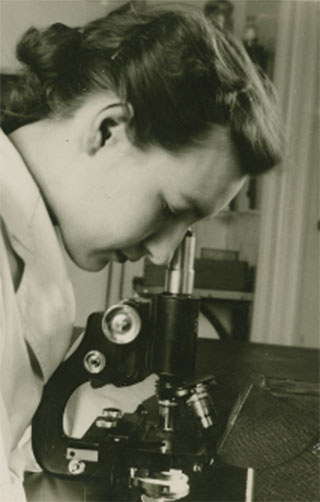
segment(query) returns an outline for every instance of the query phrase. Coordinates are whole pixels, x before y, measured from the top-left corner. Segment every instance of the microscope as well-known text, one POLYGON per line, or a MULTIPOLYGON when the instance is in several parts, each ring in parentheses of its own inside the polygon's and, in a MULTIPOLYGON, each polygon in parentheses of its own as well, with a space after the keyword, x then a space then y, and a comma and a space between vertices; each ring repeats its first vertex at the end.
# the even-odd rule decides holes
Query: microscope
POLYGON ((214 433, 215 413, 210 391, 215 382, 212 375, 197 380, 195 374, 199 306, 200 300, 192 296, 194 277, 195 235, 189 230, 182 243, 175 253, 168 267, 164 292, 148 299, 137 297, 122 301, 103 312, 96 312, 89 316, 85 333, 77 349, 57 369, 45 387, 42 400, 33 421, 32 443, 36 459, 45 472, 58 476, 74 479, 97 479, 111 489, 114 499, 119 493, 119 500, 155 501, 162 502, 182 499, 188 495, 190 473, 201 471, 202 467, 213 463, 212 437, 214 433), (118 387, 132 385, 155 373, 158 377, 155 392, 155 406, 151 411, 141 404, 134 413, 122 414, 118 408, 104 408, 82 438, 68 437, 63 428, 64 410, 71 395, 79 386, 89 381, 93 389, 111 383, 118 387))

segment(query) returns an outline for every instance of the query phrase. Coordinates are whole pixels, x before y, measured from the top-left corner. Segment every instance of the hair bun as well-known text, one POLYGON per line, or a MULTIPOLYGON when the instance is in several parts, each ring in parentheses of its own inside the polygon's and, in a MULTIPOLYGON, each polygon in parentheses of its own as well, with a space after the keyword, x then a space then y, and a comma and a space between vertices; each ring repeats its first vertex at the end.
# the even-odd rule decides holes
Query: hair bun
POLYGON ((55 79, 61 72, 65 72, 73 65, 81 47, 82 36, 80 32, 77 28, 71 28, 61 23, 55 23, 46 29, 42 30, 32 27, 24 34, 17 46, 16 56, 18 60, 30 68, 38 77, 41 80, 55 79))

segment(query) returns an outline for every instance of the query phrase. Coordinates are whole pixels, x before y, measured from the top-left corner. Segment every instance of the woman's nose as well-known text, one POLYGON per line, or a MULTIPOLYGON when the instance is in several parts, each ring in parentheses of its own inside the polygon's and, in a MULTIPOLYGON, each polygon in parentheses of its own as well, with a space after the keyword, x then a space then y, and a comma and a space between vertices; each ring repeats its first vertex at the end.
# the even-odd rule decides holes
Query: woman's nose
POLYGON ((173 256, 174 252, 181 242, 188 228, 188 225, 185 225, 173 228, 167 228, 161 232, 153 235, 148 238, 143 244, 148 254, 149 259, 156 265, 168 265, 173 256))
POLYGON ((170 263, 171 259, 173 256, 175 249, 162 249, 158 250, 158 249, 153 252, 148 252, 148 257, 153 264, 161 266, 162 265, 167 265, 170 263))

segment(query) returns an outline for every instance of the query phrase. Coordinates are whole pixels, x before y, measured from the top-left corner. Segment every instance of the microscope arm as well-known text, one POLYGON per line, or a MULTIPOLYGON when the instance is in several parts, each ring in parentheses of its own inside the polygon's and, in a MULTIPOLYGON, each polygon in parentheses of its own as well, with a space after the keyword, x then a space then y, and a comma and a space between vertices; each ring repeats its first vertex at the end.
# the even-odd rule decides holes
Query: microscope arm
MULTIPOLYGON (((110 445, 101 447, 101 438, 97 442, 90 440, 72 438, 67 436, 63 429, 63 416, 68 401, 74 391, 85 382, 90 382, 93 387, 99 387, 111 383, 121 386, 142 380, 151 373, 143 362, 145 354, 146 337, 139 337, 126 345, 117 345, 109 341, 102 329, 104 318, 103 313, 93 313, 89 318, 84 336, 76 350, 58 367, 47 383, 44 389, 42 399, 33 420, 32 446, 38 463, 48 473, 63 476, 71 474, 83 474, 79 472, 71 472, 77 465, 74 460, 87 460, 85 476, 99 476, 98 465, 107 450, 111 459, 114 446, 109 433, 110 445)), ((133 302, 127 302, 120 306, 127 312, 133 312, 132 305, 138 306, 133 302)), ((149 306, 145 304, 139 307, 143 313, 149 306)), ((125 434, 130 433, 132 427, 128 424, 125 434)))

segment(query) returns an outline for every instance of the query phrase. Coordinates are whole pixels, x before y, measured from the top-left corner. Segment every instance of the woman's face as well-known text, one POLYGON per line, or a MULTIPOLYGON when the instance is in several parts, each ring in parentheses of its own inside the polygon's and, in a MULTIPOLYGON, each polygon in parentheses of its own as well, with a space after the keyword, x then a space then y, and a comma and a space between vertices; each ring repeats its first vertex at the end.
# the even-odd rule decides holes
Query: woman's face
POLYGON ((143 151, 132 145, 127 137, 124 123, 115 128, 109 140, 93 153, 82 146, 80 130, 75 124, 70 129, 67 140, 56 146, 59 156, 51 164, 47 154, 47 166, 38 177, 44 187, 43 192, 56 217, 68 252, 77 265, 84 269, 94 271, 101 269, 110 261, 137 260, 146 254, 154 264, 164 264, 168 262, 191 224, 218 211, 232 198, 242 185, 244 177, 241 173, 227 131, 223 128, 215 128, 204 142, 179 154, 173 154, 155 146, 143 151))
POLYGON ((68 217, 60 223, 62 232, 67 249, 73 259, 80 267, 90 270, 99 270, 110 261, 126 259, 134 261, 147 254, 154 264, 164 264, 168 262, 191 224, 217 211, 228 202, 240 187, 242 181, 233 162, 225 159, 220 164, 207 152, 192 152, 176 158, 156 149, 142 153, 132 147, 125 151, 117 151, 98 166, 93 167, 94 174, 88 172, 75 180, 70 192, 68 217))

